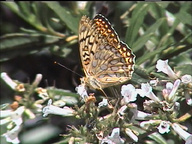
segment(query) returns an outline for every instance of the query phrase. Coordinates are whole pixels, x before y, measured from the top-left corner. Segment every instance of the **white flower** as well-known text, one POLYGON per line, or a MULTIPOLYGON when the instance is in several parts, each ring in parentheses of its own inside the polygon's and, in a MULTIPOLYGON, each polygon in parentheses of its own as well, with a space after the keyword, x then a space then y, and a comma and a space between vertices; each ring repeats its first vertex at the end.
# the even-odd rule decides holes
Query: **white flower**
POLYGON ((122 102, 123 104, 127 104, 127 103, 135 101, 137 97, 136 98, 137 94, 136 90, 134 86, 130 84, 127 85, 123 85, 121 88, 121 94, 123 97, 122 102))
POLYGON ((151 80, 150 79, 150 83, 149 81, 150 85, 155 86, 157 86, 158 82, 159 82, 158 77, 157 79, 151 80))
POLYGON ((12 114, 13 110, 9 109, 10 110, 0 110, 0 116, 1 118, 10 116, 12 114))
POLYGON ((131 129, 127 128, 126 127, 125 131, 128 136, 134 140, 134 142, 138 142, 138 138, 137 135, 134 134, 131 129))
POLYGON ((137 93, 142 97, 146 96, 146 97, 150 98, 150 99, 155 101, 156 102, 160 102, 159 98, 152 92, 152 87, 147 83, 142 83, 141 85, 141 89, 137 89, 137 93))
POLYGON ((107 143, 108 144, 123 144, 124 142, 124 140, 120 137, 119 133, 120 135, 120 129, 118 128, 114 128, 112 131, 111 135, 104 138, 101 142, 101 144, 107 143))
POLYGON ((162 90, 163 95, 166 100, 168 96, 171 92, 173 88, 173 84, 171 82, 167 82, 166 84, 166 88, 162 90))
POLYGON ((85 102, 88 97, 87 90, 86 92, 85 86, 86 85, 82 84, 78 86, 78 88, 77 86, 75 90, 77 91, 77 92, 85 102))
POLYGON ((104 98, 98 105, 98 108, 103 107, 104 107, 108 106, 108 102, 107 99, 104 98))
POLYGON ((22 106, 18 108, 14 111, 10 110, 1 110, 0 113, 1 117, 7 117, 6 119, 0 120, 0 123, 3 124, 7 123, 12 121, 13 122, 17 125, 21 125, 23 122, 22 115, 25 109, 25 108, 26 107, 22 106), (4 113, 8 112, 7 113, 7 114, 4 113))
POLYGON ((147 113, 137 110, 135 114, 135 119, 140 120, 144 120, 148 117, 152 115, 148 113, 147 113))
POLYGON ((140 120, 144 120, 148 117, 152 115, 138 110, 137 107, 138 106, 134 103, 130 103, 132 104, 129 104, 129 111, 133 113, 133 115, 130 121, 131 122, 137 120, 135 119, 140 120))
POLYGON ((192 81, 192 76, 190 75, 184 75, 181 77, 181 81, 186 84, 191 83, 192 81))
POLYGON ((42 74, 37 74, 33 83, 34 86, 37 86, 40 82, 42 78, 42 74))
POLYGON ((164 134, 164 133, 168 133, 170 130, 170 123, 166 121, 161 121, 160 125, 156 128, 159 130, 159 133, 164 134))
POLYGON ((180 124, 175 123, 171 125, 173 126, 172 127, 177 134, 184 140, 186 141, 189 137, 192 137, 192 134, 189 133, 182 129, 179 125, 180 124))
POLYGON ((173 70, 171 68, 168 64, 168 60, 163 61, 165 60, 158 60, 156 65, 157 71, 158 72, 162 72, 166 74, 171 78, 172 78, 176 79, 177 77, 173 70))
POLYGON ((174 83, 173 87, 168 97, 169 100, 173 100, 176 92, 179 86, 181 81, 178 79, 174 82, 174 83))
POLYGON ((14 111, 11 116, 13 122, 17 125, 21 125, 23 122, 22 115, 25 109, 24 105, 23 107, 22 105, 21 107, 17 108, 18 109, 14 111))
POLYGON ((48 105, 47 106, 43 108, 43 112, 44 114, 43 115, 44 117, 48 115, 48 114, 52 114, 66 116, 73 116, 74 114, 74 110, 68 107, 60 108, 53 105, 50 104, 52 104, 52 100, 51 99, 48 101, 48 105))
POLYGON ((2 135, 3 136, 5 137, 7 142, 9 142, 13 144, 19 144, 20 142, 19 138, 18 140, 18 135, 21 129, 21 125, 19 126, 15 126, 14 128, 7 132, 2 135))
POLYGON ((190 99, 186 99, 188 105, 191 106, 192 106, 192 98, 188 98, 190 99))
POLYGON ((1 73, 1 77, 14 91, 16 89, 17 83, 14 82, 7 74, 8 73, 3 72, 1 73))

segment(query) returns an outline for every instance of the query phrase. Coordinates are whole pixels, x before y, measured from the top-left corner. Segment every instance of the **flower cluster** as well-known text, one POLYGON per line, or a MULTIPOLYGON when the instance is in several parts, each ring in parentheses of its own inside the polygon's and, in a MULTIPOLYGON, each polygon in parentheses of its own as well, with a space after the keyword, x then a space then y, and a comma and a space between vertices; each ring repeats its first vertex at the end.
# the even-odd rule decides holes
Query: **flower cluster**
MULTIPOLYGON (((175 73, 168 64, 168 60, 163 61, 158 59, 156 67, 158 72, 162 72, 169 76, 171 80, 166 82, 163 80, 153 80, 147 83, 141 83, 140 88, 136 88, 131 84, 123 85, 121 88, 121 93, 122 97, 119 104, 117 102, 115 107, 111 106, 111 102, 104 98, 98 105, 98 113, 104 107, 108 109, 112 108, 113 112, 100 118, 99 119, 98 123, 102 123, 110 119, 112 120, 116 117, 118 117, 115 122, 116 123, 120 122, 120 120, 123 120, 123 126, 117 125, 113 127, 111 131, 108 131, 108 135, 104 135, 105 131, 100 130, 97 136, 98 140, 102 143, 107 143, 111 144, 116 143, 125 143, 125 139, 120 136, 120 129, 122 133, 123 132, 135 142, 139 142, 139 133, 135 131, 133 127, 139 123, 140 127, 146 130, 146 132, 156 128, 160 134, 168 133, 172 130, 176 132, 186 142, 192 135, 184 129, 182 127, 179 123, 178 113, 180 104, 179 102, 180 96, 180 92, 183 85, 192 85, 192 79, 190 75, 186 75, 180 76, 175 73), (143 104, 144 111, 138 110, 137 102, 138 96, 145 100, 143 104), (161 86, 161 91, 157 91, 153 88, 160 86, 161 86), (114 114, 114 111, 118 112, 114 114), (129 123, 125 122, 128 121, 129 123)), ((76 90, 81 97, 86 103, 86 99, 89 99, 89 95, 87 93, 84 85, 79 85, 76 90)), ((192 98, 185 95, 187 105, 191 105, 192 98)))
POLYGON ((74 97, 64 96, 65 97, 59 96, 54 94, 55 102, 54 100, 54 105, 52 105, 52 101, 50 96, 51 92, 57 93, 55 92, 60 93, 64 91, 59 90, 45 89, 37 86, 40 82, 42 78, 42 74, 38 74, 32 84, 27 84, 12 80, 5 72, 1 73, 1 77, 9 87, 15 91, 15 94, 13 104, 1 105, 0 114, 0 125, 5 127, 6 131, 2 134, 6 141, 11 143, 16 144, 20 143, 19 135, 21 131, 23 128, 23 123, 28 120, 37 118, 38 114, 39 115, 47 116, 49 114, 55 114, 65 116, 73 116, 74 114, 74 110, 66 106, 65 107, 66 103, 70 104, 74 104, 78 102, 77 101, 74 97), (33 94, 37 94, 39 97, 38 101, 34 99, 33 94), (44 107, 44 103, 48 100, 48 105, 44 107), (64 108, 59 108, 62 107, 64 108))
POLYGON ((162 72, 168 76, 170 80, 160 79, 154 79, 148 82, 142 83, 139 85, 131 85, 133 84, 122 85, 120 93, 121 93, 121 97, 116 98, 106 97, 95 97, 93 93, 88 93, 85 84, 82 84, 75 88, 78 95, 83 103, 80 107, 76 106, 72 107, 68 105, 74 105, 78 102, 75 97, 67 96, 69 91, 57 89, 37 87, 42 77, 41 73, 37 75, 32 85, 15 82, 5 73, 1 73, 1 78, 14 90, 19 93, 15 95, 15 101, 10 106, 10 108, 4 108, 0 110, 1 117, 0 124, 3 125, 7 124, 7 131, 3 135, 6 139, 7 142, 16 143, 14 144, 20 143, 18 136, 23 127, 24 120, 22 116, 27 115, 29 119, 33 119, 37 116, 33 112, 41 114, 45 117, 51 114, 66 117, 73 117, 85 120, 85 125, 78 129, 71 127, 71 131, 69 135, 65 135, 64 137, 69 139, 69 141, 84 141, 84 143, 89 143, 93 141, 96 143, 121 144, 135 142, 141 142, 143 133, 147 134, 154 130, 154 134, 164 134, 169 133, 172 131, 179 135, 186 143, 191 140, 192 136, 184 126, 179 124, 192 116, 187 113, 180 117, 179 118, 180 102, 184 100, 188 106, 192 106, 191 90, 192 82, 192 75, 180 75, 175 73, 168 64, 168 60, 158 60, 156 67, 158 72, 162 72), (39 97, 38 101, 31 98, 32 93, 36 93, 39 97), (31 105, 26 105, 23 101, 31 101, 31 105), (33 89, 30 94, 26 95, 26 91, 33 89), (138 103, 142 101, 142 108, 138 103), (43 105, 47 102, 47 106, 43 105), (29 108, 33 108, 33 111, 29 108))

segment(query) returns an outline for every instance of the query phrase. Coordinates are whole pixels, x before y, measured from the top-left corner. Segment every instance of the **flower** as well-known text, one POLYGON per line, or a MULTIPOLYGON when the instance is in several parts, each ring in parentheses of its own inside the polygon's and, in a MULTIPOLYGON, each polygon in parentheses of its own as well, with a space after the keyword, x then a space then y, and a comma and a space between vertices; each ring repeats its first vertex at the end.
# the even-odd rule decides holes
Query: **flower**
POLYGON ((173 87, 168 97, 168 100, 173 100, 174 98, 174 96, 179 86, 181 81, 178 79, 174 82, 173 87))
POLYGON ((17 85, 15 89, 16 91, 20 92, 24 92, 25 90, 24 84, 21 83, 17 85))
POLYGON ((165 99, 167 99, 167 98, 171 92, 173 88, 173 84, 171 82, 167 82, 166 84, 166 88, 162 90, 162 93, 165 99))
POLYGON ((40 82, 42 78, 42 74, 37 74, 33 83, 34 86, 37 86, 40 82))
POLYGON ((124 114, 125 116, 125 111, 127 108, 126 104, 125 106, 124 104, 118 111, 117 113, 120 118, 123 119, 124 114))
POLYGON ((46 89, 39 87, 34 90, 39 94, 37 95, 43 99, 43 100, 47 100, 49 97, 46 89))
POLYGON ((7 142, 10 142, 14 144, 19 144, 20 142, 19 138, 18 140, 18 135, 21 130, 21 124, 20 126, 16 126, 12 129, 9 131, 8 131, 1 136, 4 136, 5 137, 7 142))
POLYGON ((157 85, 159 82, 158 78, 156 79, 150 80, 149 84, 150 82, 150 85, 154 86, 158 86, 157 85))
POLYGON ((191 106, 192 106, 192 99, 190 98, 188 99, 186 99, 188 105, 191 106))
POLYGON ((77 92, 81 97, 85 102, 88 97, 87 90, 86 92, 85 86, 86 85, 82 84, 75 88, 75 89, 77 92))
POLYGON ((137 135, 134 134, 131 129, 127 128, 126 127, 125 132, 126 134, 136 142, 138 142, 138 138, 137 135))
POLYGON ((140 120, 144 120, 148 117, 152 115, 148 113, 146 113, 142 111, 136 110, 138 111, 135 111, 134 115, 135 119, 140 120))
POLYGON ((168 133, 170 131, 169 127, 170 129, 170 123, 166 121, 161 121, 160 125, 156 128, 159 130, 159 133, 164 134, 164 133, 168 133))
POLYGON ((192 76, 190 75, 184 75, 181 77, 181 81, 186 84, 191 83, 192 81, 192 76))
POLYGON ((108 106, 108 102, 107 99, 104 98, 98 105, 98 108, 103 107, 104 107, 108 106))
POLYGON ((190 138, 192 137, 192 134, 189 133, 182 129, 179 125, 180 124, 174 123, 173 122, 172 127, 177 134, 184 140, 186 141, 190 138))
POLYGON ((48 102, 47 106, 42 109, 44 110, 42 110, 44 114, 43 115, 44 117, 48 115, 48 114, 52 114, 66 116, 73 116, 74 114, 74 110, 70 108, 65 106, 64 108, 57 107, 53 105, 50 104, 52 104, 52 100, 50 99, 48 102))
POLYGON ((17 125, 18 126, 22 124, 23 122, 22 115, 25 109, 25 108, 26 107, 22 106, 18 108, 14 111, 10 110, 1 110, 0 112, 0 116, 3 117, 8 117, 4 119, 2 119, 1 118, 0 123, 3 124, 10 122, 14 122, 16 126, 17 125))
POLYGON ((141 85, 141 89, 136 89, 137 93, 142 97, 146 96, 146 97, 150 98, 150 99, 155 101, 156 102, 160 102, 159 98, 152 92, 152 87, 147 83, 142 83, 141 85))
POLYGON ((168 64, 168 60, 163 61, 165 60, 158 60, 156 65, 157 71, 158 72, 162 72, 166 74, 171 78, 172 78, 176 79, 177 77, 173 70, 171 68, 168 64))
POLYGON ((137 97, 136 98, 137 94, 136 90, 134 86, 130 84, 127 85, 123 85, 121 88, 121 94, 123 97, 122 102, 123 104, 127 104, 127 103, 135 101, 137 97))
POLYGON ((18 84, 14 82, 7 74, 8 73, 3 72, 1 73, 1 77, 14 91, 17 85, 18 84))
POLYGON ((112 131, 111 135, 104 138, 101 142, 101 144, 107 143, 108 144, 123 144, 124 142, 124 140, 120 137, 119 133, 120 135, 120 128, 114 128, 112 131))

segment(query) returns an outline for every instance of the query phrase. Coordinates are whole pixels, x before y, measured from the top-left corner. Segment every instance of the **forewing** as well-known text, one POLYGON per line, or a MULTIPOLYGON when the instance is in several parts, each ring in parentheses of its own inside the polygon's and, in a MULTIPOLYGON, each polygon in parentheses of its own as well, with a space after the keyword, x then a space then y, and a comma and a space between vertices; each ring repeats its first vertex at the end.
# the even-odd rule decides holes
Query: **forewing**
POLYGON ((102 88, 124 82, 131 78, 133 71, 134 59, 135 57, 127 45, 120 41, 118 36, 115 31, 111 25, 105 17, 99 14, 92 20, 85 16, 83 16, 80 22, 79 33, 80 52, 82 63, 86 76, 94 76, 100 83, 102 88))

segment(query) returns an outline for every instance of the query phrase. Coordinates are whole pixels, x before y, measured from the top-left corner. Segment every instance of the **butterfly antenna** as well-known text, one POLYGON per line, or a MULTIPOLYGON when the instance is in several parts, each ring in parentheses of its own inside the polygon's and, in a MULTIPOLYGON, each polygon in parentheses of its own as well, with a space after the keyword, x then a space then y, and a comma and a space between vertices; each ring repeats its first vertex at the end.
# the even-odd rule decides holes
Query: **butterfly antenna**
POLYGON ((54 63, 59 65, 64 68, 74 73, 75 74, 76 74, 81 77, 83 77, 83 76, 68 68, 60 63, 59 63, 55 61, 54 63))

